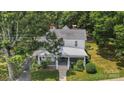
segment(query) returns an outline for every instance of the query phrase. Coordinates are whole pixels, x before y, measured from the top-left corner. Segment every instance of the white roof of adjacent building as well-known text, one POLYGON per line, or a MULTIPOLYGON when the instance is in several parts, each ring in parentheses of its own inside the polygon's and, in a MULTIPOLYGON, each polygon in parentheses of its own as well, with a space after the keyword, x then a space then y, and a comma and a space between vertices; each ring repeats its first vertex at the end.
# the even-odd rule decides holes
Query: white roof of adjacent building
POLYGON ((42 50, 38 50, 34 51, 32 56, 45 56, 43 55, 51 56, 51 55, 47 50, 41 49, 42 50))
POLYGON ((81 57, 88 56, 84 49, 77 48, 67 47, 63 47, 62 50, 62 56, 65 57, 69 57, 67 56, 72 57, 81 57))
POLYGON ((41 57, 44 56, 51 56, 51 54, 47 51, 44 52, 39 54, 41 57))

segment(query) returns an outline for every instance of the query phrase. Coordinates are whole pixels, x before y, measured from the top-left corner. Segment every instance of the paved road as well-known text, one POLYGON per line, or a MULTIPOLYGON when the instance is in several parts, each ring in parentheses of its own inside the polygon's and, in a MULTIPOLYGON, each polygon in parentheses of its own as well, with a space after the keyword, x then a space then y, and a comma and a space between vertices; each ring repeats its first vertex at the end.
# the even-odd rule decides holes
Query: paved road
POLYGON ((31 80, 30 69, 31 62, 31 58, 27 58, 24 62, 23 67, 23 71, 20 77, 19 76, 19 80, 18 78, 17 81, 30 81, 31 80))

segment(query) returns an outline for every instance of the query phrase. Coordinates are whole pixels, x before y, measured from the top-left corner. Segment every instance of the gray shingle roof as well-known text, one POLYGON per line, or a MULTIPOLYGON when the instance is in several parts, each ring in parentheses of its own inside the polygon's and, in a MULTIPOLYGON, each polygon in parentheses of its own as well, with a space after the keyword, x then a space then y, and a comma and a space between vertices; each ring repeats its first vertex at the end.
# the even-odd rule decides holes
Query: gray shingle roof
POLYGON ((84 29, 75 29, 77 28, 73 29, 69 29, 67 26, 63 27, 63 29, 59 29, 49 30, 55 32, 58 38, 68 39, 73 40, 73 39, 76 40, 86 40, 86 30, 84 29))

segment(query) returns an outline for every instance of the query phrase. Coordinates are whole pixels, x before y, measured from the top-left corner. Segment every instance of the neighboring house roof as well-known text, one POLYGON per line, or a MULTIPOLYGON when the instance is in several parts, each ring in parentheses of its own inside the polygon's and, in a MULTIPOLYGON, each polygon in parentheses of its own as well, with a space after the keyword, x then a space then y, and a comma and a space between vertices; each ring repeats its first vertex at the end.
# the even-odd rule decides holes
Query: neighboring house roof
POLYGON ((73 40, 86 40, 87 39, 86 36, 86 30, 84 29, 76 29, 78 28, 71 29, 66 26, 65 26, 61 29, 50 29, 50 31, 55 32, 58 38, 68 39, 73 40))

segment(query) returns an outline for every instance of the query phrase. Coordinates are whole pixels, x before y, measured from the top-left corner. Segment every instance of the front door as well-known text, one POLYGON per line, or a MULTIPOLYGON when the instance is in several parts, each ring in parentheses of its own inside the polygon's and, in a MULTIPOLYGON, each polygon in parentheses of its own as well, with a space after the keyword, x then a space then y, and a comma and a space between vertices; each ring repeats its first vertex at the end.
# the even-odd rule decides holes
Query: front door
POLYGON ((68 58, 60 57, 62 58, 59 58, 58 63, 59 61, 59 65, 67 65, 68 58))

